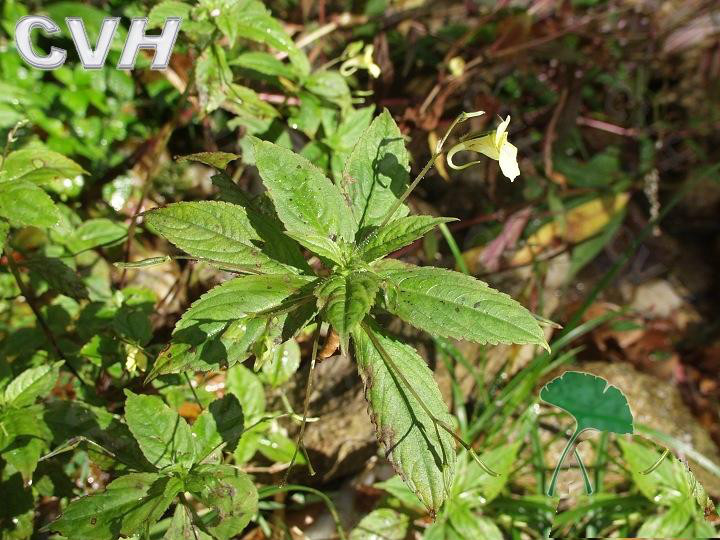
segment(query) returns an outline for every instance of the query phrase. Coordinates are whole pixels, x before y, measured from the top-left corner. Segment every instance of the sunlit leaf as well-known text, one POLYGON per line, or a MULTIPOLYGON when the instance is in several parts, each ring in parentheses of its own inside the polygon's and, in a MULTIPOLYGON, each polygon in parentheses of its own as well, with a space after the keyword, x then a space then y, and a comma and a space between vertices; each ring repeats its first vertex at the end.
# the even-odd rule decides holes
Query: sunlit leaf
POLYGON ((373 328, 367 327, 353 333, 354 351, 378 439, 381 443, 387 457, 407 484, 418 496, 431 514, 435 514, 445 499, 454 477, 456 456, 453 437, 433 421, 428 411, 437 419, 449 425, 452 421, 433 376, 423 360, 412 347, 400 342, 373 328), (412 384, 417 396, 424 402, 421 406, 405 381, 412 384))
POLYGON ((539 395, 543 401, 567 411, 576 420, 576 428, 562 453, 553 475, 548 492, 552 496, 555 486, 559 469, 567 454, 574 444, 578 436, 585 430, 592 429, 620 434, 633 433, 633 417, 627 399, 619 388, 611 385, 603 378, 592 374, 573 371, 567 371, 544 386, 539 395))
POLYGON ((181 464, 188 471, 195 459, 195 446, 190 427, 182 417, 163 403, 161 397, 148 395, 138 395, 126 390, 125 417, 128 426, 148 461, 159 469, 181 464))

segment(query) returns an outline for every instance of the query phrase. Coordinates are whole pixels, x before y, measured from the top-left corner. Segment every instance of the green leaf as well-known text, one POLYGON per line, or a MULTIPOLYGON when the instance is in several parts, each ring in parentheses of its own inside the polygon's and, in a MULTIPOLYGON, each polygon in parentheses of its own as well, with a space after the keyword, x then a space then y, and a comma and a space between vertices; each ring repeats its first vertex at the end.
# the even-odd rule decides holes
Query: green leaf
POLYGON ((326 236, 307 234, 297 234, 287 233, 285 234, 312 252, 319 256, 339 264, 344 264, 345 257, 342 249, 335 241, 326 236))
POLYGON ((254 146, 256 165, 272 199, 278 216, 290 234, 297 235, 323 236, 333 239, 340 236, 350 243, 353 239, 353 224, 345 202, 338 188, 318 169, 304 158, 288 149, 266 141, 254 139, 254 146))
POLYGON ((36 144, 10 153, 4 162, 0 159, 0 182, 9 181, 15 182, 20 181, 36 184, 46 184, 56 180, 72 179, 86 172, 83 168, 72 160, 56 152, 50 150, 43 145, 36 144))
POLYGON ((310 72, 310 65, 306 56, 295 44, 285 31, 280 22, 273 18, 268 9, 259 0, 239 0, 221 8, 220 13, 215 19, 217 26, 228 38, 232 47, 238 38, 246 39, 266 44, 280 51, 287 53, 290 60, 304 76, 310 72))
POLYGON ((559 469, 567 454, 574 444, 579 434, 588 429, 592 429, 620 434, 633 433, 633 417, 627 400, 621 390, 610 384, 603 378, 592 374, 573 371, 568 371, 546 384, 541 390, 540 396, 542 400, 567 412, 576 420, 576 429, 567 444, 554 471, 548 492, 549 496, 553 495, 559 469))
POLYGON ((376 483, 374 486, 385 491, 399 502, 401 506, 410 510, 414 513, 423 513, 425 508, 423 504, 415 493, 407 486, 399 475, 395 475, 385 481, 376 483))
POLYGON ((230 65, 237 66, 269 76, 274 77, 283 77, 291 80, 298 77, 292 67, 280 61, 271 54, 263 52, 251 51, 237 55, 234 59, 230 61, 230 65))
POLYGON ((204 522, 205 529, 215 538, 219 540, 226 540, 240 533, 247 525, 252 517, 258 511, 258 496, 257 491, 250 477, 236 468, 226 465, 211 465, 207 464, 197 466, 190 475, 187 481, 187 489, 194 493, 203 504, 215 512, 205 517, 204 522))
POLYGON ((291 339, 275 347, 272 352, 270 360, 262 366, 262 370, 259 376, 266 383, 274 387, 278 387, 288 381, 295 373, 299 367, 301 358, 300 347, 295 339, 291 339))
POLYGON ((203 411, 193 424, 192 428, 196 449, 195 453, 197 462, 201 462, 224 443, 226 450, 233 452, 243 432, 244 426, 244 417, 242 408, 236 396, 232 394, 228 394, 211 403, 207 409, 203 411))
POLYGON ((459 493, 471 491, 475 493, 480 492, 487 503, 498 497, 509 480, 512 471, 517 458, 518 451, 522 445, 522 439, 512 443, 496 447, 483 453, 479 458, 488 468, 497 474, 493 476, 484 471, 475 460, 466 455, 464 468, 458 471, 458 481, 454 492, 459 493))
POLYGON ((433 421, 428 412, 447 425, 452 425, 452 420, 431 372, 422 359, 413 348, 390 337, 373 328, 363 327, 353 334, 356 359, 378 438, 394 468, 410 488, 415 492, 433 516, 446 498, 454 477, 456 456, 453 437, 433 421), (411 392, 405 381, 412 383, 415 392, 422 401, 422 405, 411 392))
POLYGON ((116 313, 112 323, 114 330, 129 341, 142 347, 146 345, 152 339, 152 327, 148 310, 140 307, 135 307, 127 305, 123 305, 116 313))
POLYGON ((98 464, 102 463, 105 468, 129 468, 135 470, 151 470, 152 466, 145 458, 140 448, 126 424, 120 421, 119 417, 100 407, 94 407, 74 401, 55 400, 45 404, 43 417, 52 433, 53 447, 58 447, 75 439, 78 443, 83 440, 91 441, 95 445, 87 445, 91 447, 97 445, 107 451, 102 456, 97 452, 89 451, 91 459, 98 464))
MULTIPOLYGON (((294 275, 247 275, 230 280, 214 288, 191 305, 176 325, 171 344, 158 358, 149 375, 148 381, 162 374, 174 373, 189 369, 204 370, 216 369, 221 365, 230 366, 247 358, 252 344, 261 336, 269 320, 265 317, 252 317, 254 313, 278 307, 286 303, 291 303, 304 294, 302 288, 309 281, 294 275)), ((285 328, 292 322, 291 315, 277 317, 277 323, 285 328)))
POLYGON ((308 91, 329 101, 334 103, 342 109, 348 109, 351 105, 351 98, 350 89, 346 80, 339 72, 335 71, 320 69, 311 74, 305 82, 305 87, 308 91))
POLYGON ((68 246, 72 253, 77 254, 98 247, 106 247, 120 242, 126 238, 127 234, 127 228, 123 225, 106 218, 100 218, 86 220, 67 238, 61 241, 68 246))
POLYGON ((58 258, 36 257, 23 261, 22 264, 47 282, 51 289, 59 293, 70 297, 77 300, 87 299, 89 295, 87 288, 76 272, 58 258))
POLYGON ((449 521, 450 525, 458 534, 460 538, 466 539, 474 538, 486 540, 503 540, 503 535, 496 525, 488 518, 476 515, 466 504, 454 504, 450 510, 449 521))
POLYGON ((265 425, 260 424, 244 433, 239 442, 233 455, 235 464, 239 466, 243 465, 252 459, 257 452, 261 440, 264 436, 264 432, 267 428, 267 424, 265 425))
POLYGON ((391 221, 375 231, 359 246, 359 254, 365 262, 372 262, 409 244, 422 237, 438 225, 457 220, 453 218, 427 216, 408 216, 391 221))
POLYGON ((226 60, 224 51, 211 45, 200 56, 195 63, 195 80, 200 104, 206 113, 213 112, 225 104, 231 89, 232 74, 226 60))
POLYGON ((142 532, 147 534, 150 525, 157 521, 162 516, 173 501, 178 493, 184 489, 184 483, 181 478, 165 476, 160 478, 154 482, 143 499, 136 506, 129 508, 123 519, 121 532, 127 536, 136 532, 142 532))
POLYGON ((148 461, 159 469, 179 464, 188 471, 192 465, 195 457, 195 447, 190 427, 177 413, 164 404, 160 397, 147 395, 136 395, 126 389, 125 419, 128 426, 148 461))
POLYGON ((173 0, 164 0, 153 7, 148 14, 148 29, 155 28, 162 28, 165 22, 168 17, 182 17, 184 23, 190 19, 191 11, 192 6, 184 2, 173 0))
POLYGON ((544 386, 540 393, 540 398, 544 401, 566 411, 576 419, 578 431, 593 429, 621 434, 628 433, 633 433, 633 417, 627 400, 621 390, 610 384, 603 378, 592 374, 574 371, 567 371, 544 386))
POLYGON ((59 221, 60 215, 51 197, 41 188, 31 182, 19 180, 0 183, 0 215, 8 220, 13 224, 20 226, 52 227, 59 221))
POLYGON ((312 273, 306 261, 301 254, 298 244, 287 236, 282 223, 277 216, 273 206, 266 193, 253 200, 243 191, 225 174, 219 174, 212 177, 213 183, 220 189, 223 200, 242 206, 246 209, 249 221, 264 243, 263 247, 265 252, 272 258, 278 261, 295 267, 308 274, 312 273))
MULTIPOLYGON (((66 17, 80 17, 83 21, 87 32, 94 40, 99 35, 103 22, 107 16, 107 11, 98 8, 85 2, 67 1, 61 1, 49 4, 43 7, 43 12, 56 22, 61 28, 64 37, 68 38, 70 34, 65 23, 66 17)), ((116 51, 122 50, 127 34, 127 30, 123 25, 119 25, 111 43, 111 50, 116 51)))
POLYGON ((226 377, 226 387, 228 392, 236 396, 240 403, 247 422, 251 423, 258 420, 262 416, 265 411, 265 394, 263 385, 257 375, 243 365, 238 364, 227 370, 226 377))
POLYGON ((178 504, 175 509, 173 517, 168 529, 163 537, 163 540, 212 540, 212 538, 194 525, 190 517, 190 510, 186 508, 183 504, 178 504))
POLYGON ((198 202, 183 202, 152 210, 144 214, 148 226, 184 251, 195 257, 207 260, 217 266, 241 272, 271 274, 279 274, 298 271, 294 268, 286 266, 270 258, 256 243, 262 240, 252 226, 243 207, 218 201, 200 201, 198 202))
POLYGON ((43 417, 42 405, 31 406, 20 409, 6 409, 4 413, 0 415, 0 457, 20 472, 25 483, 30 481, 40 458, 47 450, 51 435, 43 417))
POLYGON ((297 448, 295 441, 277 431, 269 431, 259 438, 258 442, 257 449, 263 456, 272 462, 277 463, 289 463, 295 455, 295 465, 303 465, 307 463, 303 453, 297 452, 297 448))
POLYGON ((230 162, 241 158, 241 156, 236 154, 225 152, 202 152, 178 157, 177 162, 190 161, 199 162, 215 168, 221 171, 225 169, 230 162))
MULTIPOLYGON (((409 155, 405 147, 403 136, 389 113, 386 109, 371 124, 359 140, 346 163, 341 186, 349 199, 356 223, 361 236, 368 227, 380 225, 387 213, 406 189, 409 177, 409 155)), ((392 217, 397 218, 407 215, 409 210, 405 205, 401 205, 392 217)))
POLYGON ((543 332, 534 317, 521 305, 507 295, 491 288, 486 284, 472 277, 452 271, 433 267, 419 267, 387 259, 376 265, 377 273, 385 280, 386 300, 386 309, 409 323, 431 334, 482 343, 496 344, 501 343, 536 344, 548 348, 543 332))
POLYGON ((364 517, 353 530, 350 535, 350 540, 405 540, 410 522, 409 516, 390 508, 379 508, 371 512, 364 517))
POLYGON ((182 487, 182 483, 178 478, 162 477, 154 473, 132 473, 115 480, 109 484, 104 492, 83 497, 72 502, 58 519, 47 526, 48 530, 59 532, 70 540, 116 540, 120 535, 129 536, 160 518, 182 487))
POLYGON ((51 365, 45 365, 29 369, 24 371, 9 383, 5 389, 3 400, 5 405, 19 408, 28 406, 33 404, 38 397, 44 396, 50 392, 56 383, 59 373, 59 368, 65 362, 57 362, 51 365))
POLYGON ((375 275, 366 271, 353 271, 346 274, 335 274, 323 281, 316 289, 317 304, 324 318, 336 331, 341 339, 343 350, 347 350, 348 341, 351 333, 369 312, 374 303, 376 294, 379 289, 379 282, 375 275))
POLYGON ((691 471, 688 466, 671 454, 664 457, 656 450, 629 440, 618 438, 618 443, 631 474, 634 483, 642 494, 656 505, 671 507, 679 505, 685 505, 689 514, 703 516, 713 510, 713 504, 702 486, 691 471), (645 472, 653 468, 651 472, 645 472))
POLYGON ((694 535, 686 535, 685 531, 692 519, 692 515, 688 513, 687 508, 682 505, 678 505, 672 507, 667 511, 659 515, 650 517, 640 528, 637 533, 637 538, 698 538, 694 535))

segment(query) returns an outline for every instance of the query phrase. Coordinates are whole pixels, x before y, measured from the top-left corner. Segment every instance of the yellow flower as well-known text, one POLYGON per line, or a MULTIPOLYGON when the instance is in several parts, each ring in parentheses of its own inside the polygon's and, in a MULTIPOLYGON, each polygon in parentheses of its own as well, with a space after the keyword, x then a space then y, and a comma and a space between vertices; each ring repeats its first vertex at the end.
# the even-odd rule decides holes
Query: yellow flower
POLYGON ((374 63, 373 58, 374 46, 371 44, 365 45, 362 54, 359 54, 362 42, 353 42, 346 49, 344 56, 349 56, 349 58, 343 62, 340 68, 340 73, 344 76, 348 76, 353 74, 359 69, 364 69, 368 71, 373 78, 378 78, 381 73, 381 69, 378 65, 374 63))
POLYGON ((447 162, 450 167, 457 170, 466 168, 480 162, 476 161, 461 165, 455 165, 452 160, 453 156, 458 152, 466 150, 478 152, 490 158, 498 161, 503 174, 512 181, 520 174, 517 158, 517 148, 508 141, 507 127, 510 121, 510 115, 498 126, 495 132, 483 136, 458 143, 448 152, 447 158, 447 162))

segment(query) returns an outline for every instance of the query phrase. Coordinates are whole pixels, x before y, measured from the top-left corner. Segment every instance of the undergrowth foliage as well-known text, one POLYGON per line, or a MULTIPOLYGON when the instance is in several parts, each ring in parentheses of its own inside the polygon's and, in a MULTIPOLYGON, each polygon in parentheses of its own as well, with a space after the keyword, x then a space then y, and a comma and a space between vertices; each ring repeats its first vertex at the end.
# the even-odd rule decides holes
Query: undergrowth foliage
MULTIPOLYGON (((456 467, 455 430, 431 371, 419 353, 384 329, 375 316, 390 312, 417 328, 437 336, 487 343, 547 344, 535 317, 510 297, 467 275, 439 268, 415 266, 385 257, 451 219, 412 215, 403 201, 409 185, 409 159, 401 133, 387 110, 371 123, 349 156, 340 182, 334 183, 306 159, 285 148, 266 141, 253 141, 254 158, 267 193, 251 201, 221 171, 215 179, 222 188, 222 201, 180 202, 146 212, 144 218, 149 227, 192 257, 241 275, 212 289, 189 308, 177 324, 169 347, 159 356, 147 379, 190 370, 210 370, 232 366, 255 354, 257 368, 267 361, 273 345, 292 339, 310 324, 317 325, 315 352, 321 324, 326 324, 338 337, 342 352, 355 358, 378 437, 390 462, 433 515, 441 506, 453 482, 456 467), (307 251, 323 263, 312 268, 301 254, 307 251)), ((204 155, 186 156, 221 168, 228 156, 204 155)))
MULTIPOLYGON (((717 174, 718 164, 708 168, 703 123, 713 115, 712 99, 689 99, 687 70, 632 65, 658 47, 623 37, 632 28, 675 37, 645 5, 618 16, 613 2, 570 2, 550 17, 517 6, 459 5, 437 10, 402 2, 267 2, 252 0, 41 2, 2 0, 0 12, 0 540, 61 537, 70 540, 218 540, 297 537, 294 518, 302 513, 310 536, 329 513, 340 540, 421 538, 431 540, 574 537, 717 537, 710 484, 694 468, 720 476, 720 469, 700 446, 632 418, 636 399, 621 380, 564 370, 595 356, 596 331, 639 331, 624 308, 590 315, 624 266, 695 182, 717 174), (87 71, 75 61, 49 72, 27 68, 14 46, 16 20, 36 12, 61 23, 68 16, 83 18, 93 44, 107 15, 122 17, 104 69, 87 71), (325 452, 335 404, 362 386, 381 449, 398 474, 388 477, 383 461, 350 478, 365 462, 341 456, 308 485, 286 483, 314 472, 310 457, 325 452), (123 22, 142 15, 156 33, 169 15, 184 18, 169 70, 149 72, 151 54, 139 54, 134 73, 115 69, 127 32, 123 22), (648 225, 628 228, 636 238, 586 294, 573 282, 584 267, 603 268, 629 208, 636 215, 641 190, 652 204, 648 225), (544 315, 564 322, 556 332, 542 332, 537 317, 511 298, 469 275, 483 272, 530 280, 526 289, 544 315), (450 218, 413 214, 405 201, 436 163, 442 194, 437 200, 417 197, 418 206, 466 216, 455 237, 450 218), (361 521, 335 507, 332 496, 372 477, 378 492, 363 493, 361 521), (451 414, 424 356, 397 334, 402 320, 404 336, 424 332, 453 407, 451 414), (319 384, 318 362, 335 375, 336 364, 358 368, 352 389, 336 397, 334 382, 319 384), (495 191, 494 163, 476 180, 447 171, 476 166, 475 153, 496 162, 503 177, 522 181, 495 191), (413 180, 404 132, 430 159, 413 180), (400 250, 427 265, 447 263, 438 228, 459 270, 408 264, 393 257, 400 250), (668 176, 683 178, 686 158, 671 167, 663 162, 672 155, 694 155, 681 188, 665 183, 668 176), (566 254, 570 259, 565 284, 550 287, 548 278, 566 254), (549 296, 570 289, 581 303, 550 307, 549 296), (630 124, 623 114, 646 102, 657 103, 657 120, 637 109, 630 124), (437 142, 448 118, 471 103, 489 109, 460 115, 437 142), (599 139, 594 131, 622 126, 626 136, 599 139), (476 131, 457 138, 452 130, 471 117, 476 131), (602 29, 628 19, 618 41, 602 29), (467 347, 455 340, 525 347, 467 347), (569 45, 574 53, 563 60, 551 47, 569 45), (600 37, 614 60, 596 56, 600 37), (376 112, 382 102, 402 121, 403 134, 388 111, 376 112), (468 193, 478 198, 461 205, 449 198, 468 193), (585 484, 568 480, 577 467, 585 484)), ((342 409, 337 440, 356 437, 370 453, 374 447, 350 417, 342 409)), ((46 37, 36 30, 33 46, 73 48, 68 32, 46 37)))

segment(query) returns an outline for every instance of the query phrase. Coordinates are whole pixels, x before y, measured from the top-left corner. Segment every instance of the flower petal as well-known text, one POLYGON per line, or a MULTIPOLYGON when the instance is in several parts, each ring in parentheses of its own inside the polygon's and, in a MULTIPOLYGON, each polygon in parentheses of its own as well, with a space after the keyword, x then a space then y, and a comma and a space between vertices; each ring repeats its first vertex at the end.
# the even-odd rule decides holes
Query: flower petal
POLYGON ((503 136, 504 132, 505 133, 510 122, 511 117, 508 115, 505 120, 501 122, 496 131, 495 136, 495 145, 500 148, 503 136))
POLYGON ((507 141, 500 147, 499 158, 499 164, 503 174, 512 181, 520 174, 517 158, 517 148, 507 141))
POLYGON ((494 135, 491 133, 480 138, 469 140, 464 143, 467 150, 472 150, 483 154, 492 159, 498 160, 500 156, 499 149, 495 144, 494 139, 494 135))

